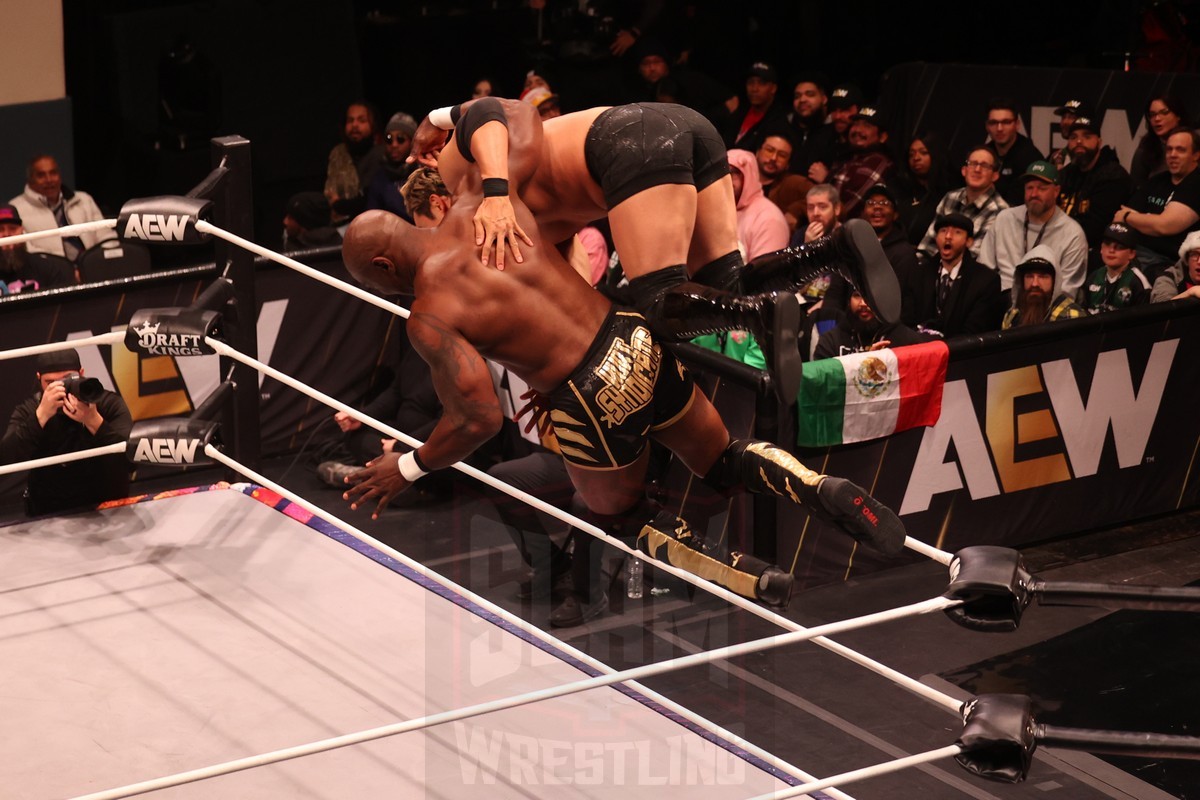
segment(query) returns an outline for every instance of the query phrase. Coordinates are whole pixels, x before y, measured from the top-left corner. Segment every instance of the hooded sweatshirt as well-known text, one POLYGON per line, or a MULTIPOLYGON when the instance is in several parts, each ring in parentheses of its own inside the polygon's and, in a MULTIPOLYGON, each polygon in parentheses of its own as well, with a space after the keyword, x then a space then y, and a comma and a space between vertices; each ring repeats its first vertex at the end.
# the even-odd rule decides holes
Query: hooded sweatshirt
POLYGON ((1006 312, 1001 327, 1006 330, 1020 324, 1020 307, 1024 294, 1024 272, 1021 265, 1038 258, 1048 262, 1054 271, 1054 283, 1050 293, 1052 298, 1047 308, 1047 313, 1044 321, 1050 322, 1062 319, 1082 318, 1088 316, 1087 311, 1075 301, 1070 293, 1062 291, 1062 282, 1058 273, 1058 260, 1054 249, 1047 245, 1038 245, 1028 251, 1019 264, 1015 265, 1012 288, 1014 300, 1013 306, 1006 312))
POLYGON ((743 178, 743 187, 736 204, 738 238, 748 262, 761 255, 787 247, 790 232, 783 212, 764 195, 755 155, 749 151, 735 149, 728 152, 728 157, 731 167, 740 171, 743 178))

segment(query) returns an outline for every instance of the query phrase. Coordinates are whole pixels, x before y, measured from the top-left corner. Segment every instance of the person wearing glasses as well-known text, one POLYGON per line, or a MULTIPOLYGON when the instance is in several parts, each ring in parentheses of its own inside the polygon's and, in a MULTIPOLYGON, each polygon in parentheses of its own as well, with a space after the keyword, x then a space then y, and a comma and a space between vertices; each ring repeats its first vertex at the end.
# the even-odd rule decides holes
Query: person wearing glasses
POLYGON ((961 214, 974 223, 974 235, 969 248, 971 254, 977 258, 998 214, 1010 205, 1000 196, 995 186, 999 160, 989 145, 981 145, 970 151, 961 169, 965 187, 947 192, 937 206, 935 213, 935 221, 931 223, 918 247, 919 252, 923 253, 931 259, 938 257, 939 251, 935 227, 936 220, 954 214, 961 214))
POLYGON ((417 124, 412 116, 403 112, 397 112, 388 121, 384 136, 384 159, 366 190, 366 208, 385 210, 403 217, 408 221, 412 222, 400 190, 412 172, 412 165, 405 163, 412 149, 412 140, 417 124))
POLYGON ((1193 120, 1181 98, 1169 93, 1161 93, 1153 96, 1147 104, 1145 115, 1147 128, 1134 153, 1130 168, 1131 178, 1135 187, 1139 187, 1149 179, 1166 171, 1165 150, 1166 140, 1169 133, 1180 127, 1195 127, 1193 120))
POLYGON ((998 158, 998 174, 995 181, 997 190, 1009 206, 1017 206, 1023 202, 1024 183, 1021 176, 1026 167, 1033 162, 1044 160, 1044 156, 1027 137, 1019 132, 1020 124, 1015 102, 1008 98, 993 98, 987 106, 986 127, 988 138, 998 158))

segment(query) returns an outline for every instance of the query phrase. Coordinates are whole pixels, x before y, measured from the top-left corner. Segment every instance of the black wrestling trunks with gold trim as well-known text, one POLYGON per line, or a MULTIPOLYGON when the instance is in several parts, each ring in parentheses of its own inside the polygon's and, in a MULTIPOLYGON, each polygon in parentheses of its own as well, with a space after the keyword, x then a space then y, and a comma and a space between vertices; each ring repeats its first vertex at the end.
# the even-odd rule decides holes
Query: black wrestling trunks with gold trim
POLYGON ((550 394, 551 418, 563 457, 576 466, 595 469, 614 469, 632 464, 645 449, 650 431, 669 427, 690 408, 693 394, 693 381, 683 365, 665 348, 653 339, 645 320, 639 313, 613 307, 587 354, 569 378, 550 394))

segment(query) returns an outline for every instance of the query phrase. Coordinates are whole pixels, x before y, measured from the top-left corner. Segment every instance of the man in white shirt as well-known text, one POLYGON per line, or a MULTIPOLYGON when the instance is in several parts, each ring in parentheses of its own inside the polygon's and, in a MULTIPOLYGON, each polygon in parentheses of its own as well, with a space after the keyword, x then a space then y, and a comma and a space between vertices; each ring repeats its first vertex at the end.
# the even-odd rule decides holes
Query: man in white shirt
POLYGON ((1086 277, 1087 242, 1082 227, 1058 207, 1057 200, 1060 189, 1057 168, 1048 161, 1035 161, 1023 172, 1025 204, 1000 211, 979 257, 980 262, 1000 272, 1002 291, 1012 290, 1015 268, 1033 248, 1043 244, 1052 252, 1057 265, 1058 285, 1061 292, 1073 298, 1086 277))
MULTIPOLYGON (((85 192, 73 190, 63 185, 57 161, 50 155, 38 155, 31 160, 27 170, 27 183, 23 192, 9 202, 18 210, 26 232, 43 231, 75 224, 106 219, 92 197, 85 192)), ((81 253, 101 241, 116 238, 113 228, 83 233, 72 237, 49 237, 28 242, 28 251, 49 253, 76 261, 81 253)))

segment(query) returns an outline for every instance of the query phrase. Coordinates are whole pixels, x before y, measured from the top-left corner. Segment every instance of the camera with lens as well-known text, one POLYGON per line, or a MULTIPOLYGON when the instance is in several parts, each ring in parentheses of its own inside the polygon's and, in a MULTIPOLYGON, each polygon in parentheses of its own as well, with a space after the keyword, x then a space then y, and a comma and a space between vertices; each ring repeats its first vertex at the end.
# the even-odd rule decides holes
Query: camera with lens
POLYGON ((65 390, 68 394, 75 396, 84 402, 94 404, 103 396, 104 389, 100 381, 95 378, 85 378, 77 373, 72 373, 62 379, 65 390))

